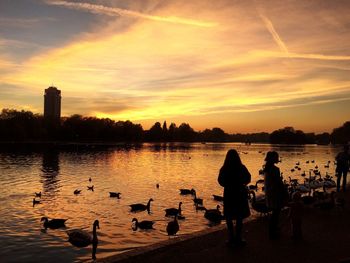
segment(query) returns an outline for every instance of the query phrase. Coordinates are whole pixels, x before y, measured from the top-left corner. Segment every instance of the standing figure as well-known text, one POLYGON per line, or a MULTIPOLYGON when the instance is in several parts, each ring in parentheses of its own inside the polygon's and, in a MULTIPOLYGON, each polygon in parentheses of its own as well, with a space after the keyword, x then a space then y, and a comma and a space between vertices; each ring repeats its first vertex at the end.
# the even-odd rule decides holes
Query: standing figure
POLYGON ((349 150, 349 145, 344 145, 344 150, 337 155, 336 158, 337 166, 336 166, 337 186, 337 192, 341 191, 340 190, 341 179, 343 176, 343 183, 342 188, 345 193, 346 187, 346 179, 349 168, 350 157, 349 150))
POLYGON ((227 153, 224 163, 219 172, 218 181, 220 185, 224 187, 223 201, 224 207, 224 216, 227 226, 229 238, 227 244, 230 245, 244 246, 247 242, 242 239, 242 235, 243 219, 250 215, 250 211, 248 201, 248 196, 247 185, 251 180, 251 176, 248 170, 242 163, 237 151, 231 148, 227 153), (234 219, 236 222, 236 233, 234 233, 233 222, 234 219))
POLYGON ((302 223, 303 207, 303 203, 301 199, 301 193, 297 191, 293 193, 292 198, 292 202, 289 203, 289 216, 291 224, 292 236, 293 240, 298 240, 302 239, 302 223))
POLYGON ((285 190, 279 168, 275 164, 279 162, 279 157, 277 151, 271 151, 267 153, 265 160, 264 174, 265 180, 264 179, 265 185, 265 189, 266 203, 268 207, 272 210, 272 214, 270 218, 269 225, 269 235, 270 239, 276 239, 280 236, 279 229, 279 218, 280 212, 285 202, 284 198, 285 190))

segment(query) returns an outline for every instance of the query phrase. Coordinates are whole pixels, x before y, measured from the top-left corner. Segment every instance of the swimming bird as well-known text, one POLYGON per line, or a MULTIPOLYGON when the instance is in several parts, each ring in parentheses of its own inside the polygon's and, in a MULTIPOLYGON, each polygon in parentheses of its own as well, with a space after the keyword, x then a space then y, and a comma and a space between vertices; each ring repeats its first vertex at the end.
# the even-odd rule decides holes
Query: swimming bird
POLYGON ((41 198, 41 190, 39 193, 35 192, 35 197, 37 197, 41 198))
POLYGON ((152 201, 155 201, 151 198, 150 198, 147 204, 147 205, 139 203, 133 204, 130 205, 131 209, 131 212, 137 212, 147 210, 149 214, 150 212, 150 205, 152 201))
POLYGON ((170 216, 181 215, 181 208, 182 202, 179 202, 179 204, 178 208, 169 208, 165 209, 165 213, 166 212, 165 216, 170 216))
POLYGON ((122 193, 118 192, 109 192, 110 196, 111 197, 115 197, 119 199, 120 199, 120 194, 122 193))
POLYGON ((177 214, 174 218, 174 220, 169 222, 167 225, 166 230, 169 236, 171 235, 175 235, 179 230, 179 225, 177 219, 177 214))
POLYGON ((193 188, 191 189, 178 189, 180 190, 180 194, 183 195, 194 195, 195 194, 195 190, 193 188))
POLYGON ((199 205, 203 205, 203 199, 201 198, 197 198, 196 194, 196 190, 194 193, 194 197, 193 201, 195 205, 198 204, 199 205))
POLYGON ((216 201, 218 201, 223 202, 224 198, 223 200, 223 196, 215 195, 213 195, 213 199, 216 201))
POLYGON ((92 180, 90 176, 89 181, 90 183, 92 180))
POLYGON ((39 200, 35 200, 37 199, 33 198, 33 207, 37 204, 41 204, 41 201, 39 200))
POLYGON ((219 207, 221 206, 217 205, 216 209, 209 209, 204 213, 204 217, 210 221, 214 223, 220 223, 223 218, 223 217, 219 209, 221 208, 219 207))
POLYGON ((153 229, 153 224, 155 223, 154 221, 144 220, 139 222, 136 218, 133 218, 132 221, 134 223, 133 230, 135 231, 138 229, 136 228, 145 229, 153 229))
POLYGON ((159 187, 159 183, 158 184, 157 182, 156 187, 158 190, 160 186, 159 187))
POLYGON ((96 259, 96 251, 98 243, 96 228, 100 229, 98 220, 95 220, 93 224, 93 233, 92 237, 91 234, 84 230, 79 229, 71 230, 67 231, 67 234, 69 237, 68 241, 73 245, 77 247, 85 247, 91 244, 93 245, 92 258, 92 259, 96 259))
POLYGON ((46 217, 42 217, 41 220, 41 222, 44 221, 43 225, 45 229, 49 228, 52 229, 56 229, 61 227, 65 227, 65 221, 66 223, 67 219, 54 219, 48 220, 48 218, 46 217))
POLYGON ((87 186, 87 190, 94 191, 94 185, 90 186, 87 186))
POLYGON ((258 201, 256 200, 256 196, 254 191, 250 191, 248 192, 252 195, 251 204, 252 207, 255 211, 265 215, 270 212, 273 211, 268 207, 267 207, 265 199, 262 199, 258 201))
POLYGON ((255 185, 250 184, 249 186, 248 184, 248 188, 251 190, 253 190, 257 191, 258 189, 258 184, 263 183, 264 183, 264 180, 262 179, 260 179, 256 181, 255 185))
POLYGON ((195 204, 196 211, 206 211, 207 210, 203 205, 195 204))
POLYGON ((74 189, 74 194, 77 195, 81 193, 81 190, 76 189, 75 191, 74 189))

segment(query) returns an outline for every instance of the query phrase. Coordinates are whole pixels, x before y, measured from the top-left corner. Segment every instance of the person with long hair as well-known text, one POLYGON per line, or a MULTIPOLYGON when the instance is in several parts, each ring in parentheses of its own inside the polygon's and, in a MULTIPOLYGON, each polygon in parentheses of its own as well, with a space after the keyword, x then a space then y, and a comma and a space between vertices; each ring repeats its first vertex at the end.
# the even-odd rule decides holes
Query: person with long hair
POLYGON ((276 239, 280 236, 279 229, 279 218, 280 212, 284 204, 284 187, 282 178, 280 173, 280 169, 274 165, 279 162, 279 154, 275 151, 269 151, 266 156, 265 160, 264 175, 266 204, 272 211, 272 213, 269 222, 269 235, 270 239, 276 239))
POLYGON ((243 219, 248 217, 250 215, 250 211, 248 201, 248 196, 247 185, 251 180, 251 176, 246 166, 242 164, 240 157, 237 151, 231 148, 227 153, 224 163, 219 172, 218 181, 220 185, 224 187, 224 192, 223 196, 224 200, 224 216, 226 221, 229 238, 227 242, 229 246, 233 245, 242 246, 246 245, 246 241, 242 237, 243 219), (235 232, 233 225, 233 220, 237 221, 236 222, 235 232))

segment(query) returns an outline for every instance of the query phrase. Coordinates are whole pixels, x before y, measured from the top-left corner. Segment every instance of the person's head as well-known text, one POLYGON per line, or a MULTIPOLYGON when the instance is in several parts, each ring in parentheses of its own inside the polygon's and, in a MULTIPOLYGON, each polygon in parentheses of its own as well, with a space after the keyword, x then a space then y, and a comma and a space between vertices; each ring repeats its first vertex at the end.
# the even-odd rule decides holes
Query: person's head
POLYGON ((277 152, 275 151, 269 151, 266 155, 265 160, 266 164, 274 164, 279 162, 279 156, 277 152))
POLYGON ((223 167, 228 168, 236 167, 240 167, 242 164, 240 157, 238 153, 235 149, 231 149, 227 152, 223 167))

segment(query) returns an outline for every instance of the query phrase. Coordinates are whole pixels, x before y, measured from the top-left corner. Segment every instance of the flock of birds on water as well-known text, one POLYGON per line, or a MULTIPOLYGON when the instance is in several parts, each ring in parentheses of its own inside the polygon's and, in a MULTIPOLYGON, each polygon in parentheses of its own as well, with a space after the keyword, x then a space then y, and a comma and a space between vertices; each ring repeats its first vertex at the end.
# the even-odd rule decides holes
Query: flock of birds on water
MULTIPOLYGON (((290 197, 297 191, 302 194, 301 200, 306 205, 312 205, 323 210, 330 210, 336 207, 344 208, 345 200, 342 196, 336 196, 336 191, 326 191, 336 187, 336 183, 327 171, 323 178, 317 164, 313 169, 309 169, 308 174, 304 171, 299 175, 304 182, 300 183, 299 179, 288 177, 289 180, 284 179, 284 185, 287 190, 290 197)), ((97 233, 97 229, 99 229, 99 220, 93 221, 93 230, 92 235, 87 231, 80 229, 67 230, 68 240, 71 244, 77 247, 86 247, 92 244, 92 258, 96 260, 96 251, 98 242, 97 233)), ((220 205, 217 205, 215 209, 208 209, 203 206, 203 199, 197 197, 196 190, 192 189, 179 189, 179 194, 184 196, 188 195, 193 197, 193 201, 196 211, 204 211, 204 217, 213 225, 219 224, 224 218, 220 210, 220 205)), ((247 185, 248 195, 252 209, 261 215, 267 216, 271 211, 266 205, 266 201, 263 194, 256 195, 260 189, 259 185, 264 183, 264 179, 259 179, 253 184, 247 185)), ((184 220, 186 216, 183 216, 181 208, 182 202, 179 202, 178 207, 165 209, 165 216, 174 218, 166 225, 166 231, 169 236, 173 236, 177 234, 180 228, 178 220, 184 220)), ((45 216, 40 219, 45 229, 57 229, 65 226, 66 219, 49 219, 45 216)), ((141 229, 148 230, 154 230, 153 226, 156 221, 147 220, 139 221, 135 216, 131 221, 133 230, 141 229)), ((150 215, 152 198, 150 198, 146 204, 140 203, 130 204, 130 211, 135 213, 147 211, 150 215)), ((42 192, 35 192, 35 196, 33 199, 33 207, 38 204, 42 202, 36 198, 41 198, 42 192)), ((121 192, 109 192, 110 198, 121 198, 121 192)), ((289 172, 294 173, 301 170, 299 161, 289 172)), ((219 195, 212 195, 214 201, 223 202, 223 196, 219 195)), ((82 189, 76 189, 72 194, 77 195, 81 194, 82 189)), ((94 191, 94 185, 87 186, 87 191, 94 191)), ((323 167, 329 169, 331 161, 328 161, 323 167)), ((258 175, 263 175, 263 169, 260 169, 258 175)), ((315 163, 313 159, 312 161, 306 161, 306 164, 315 163)), ((87 179, 91 185, 92 178, 87 179)), ((156 184, 156 188, 159 189, 159 184, 156 184)), ((264 191, 263 185, 260 190, 264 191)), ((283 173, 280 174, 283 178, 283 173)))

